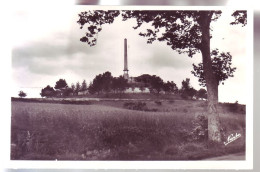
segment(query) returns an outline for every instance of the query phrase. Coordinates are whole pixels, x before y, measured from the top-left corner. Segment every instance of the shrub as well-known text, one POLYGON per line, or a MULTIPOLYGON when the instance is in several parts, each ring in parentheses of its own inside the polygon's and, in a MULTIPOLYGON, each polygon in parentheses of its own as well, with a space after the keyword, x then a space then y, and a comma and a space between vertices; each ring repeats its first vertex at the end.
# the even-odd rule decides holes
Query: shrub
POLYGON ((21 98, 28 96, 27 95, 25 92, 21 91, 20 90, 18 96, 21 98))
POLYGON ((160 101, 155 101, 155 105, 156 104, 161 106, 162 104, 162 102, 160 101))
POLYGON ((148 111, 148 110, 147 106, 145 102, 125 102, 123 106, 128 109, 135 110, 144 111, 148 111))
POLYGON ((207 117, 203 114, 200 114, 195 117, 195 118, 192 122, 192 123, 194 127, 191 133, 191 138, 194 140, 199 141, 203 141, 207 139, 208 135, 208 121, 207 117))

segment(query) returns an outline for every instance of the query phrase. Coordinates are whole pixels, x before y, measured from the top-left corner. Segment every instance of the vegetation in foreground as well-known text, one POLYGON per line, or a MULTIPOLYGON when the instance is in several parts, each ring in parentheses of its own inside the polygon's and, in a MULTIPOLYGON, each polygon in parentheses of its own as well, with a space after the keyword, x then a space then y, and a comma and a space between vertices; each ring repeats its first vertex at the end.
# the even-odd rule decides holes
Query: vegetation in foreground
POLYGON ((237 104, 222 104, 219 108, 221 112, 220 118, 222 126, 221 133, 224 141, 231 134, 241 133, 241 137, 226 146, 223 144, 212 144, 207 141, 207 117, 203 115, 206 105, 204 101, 180 100, 172 100, 158 101, 145 101, 141 102, 129 101, 102 101, 94 102, 84 105, 61 104, 22 102, 12 101, 11 150, 11 159, 26 160, 135 160, 197 160, 216 156, 245 151, 245 115, 242 107, 237 104), (236 111, 239 106, 240 110, 236 111))

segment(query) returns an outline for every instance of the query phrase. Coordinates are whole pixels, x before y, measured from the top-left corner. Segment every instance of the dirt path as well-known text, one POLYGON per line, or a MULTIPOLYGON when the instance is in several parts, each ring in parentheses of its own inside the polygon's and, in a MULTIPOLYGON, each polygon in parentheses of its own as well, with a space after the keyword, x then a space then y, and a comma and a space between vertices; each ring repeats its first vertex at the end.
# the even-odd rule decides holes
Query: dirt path
POLYGON ((245 152, 241 152, 241 153, 232 154, 223 156, 216 157, 204 159, 205 160, 245 160, 245 152))

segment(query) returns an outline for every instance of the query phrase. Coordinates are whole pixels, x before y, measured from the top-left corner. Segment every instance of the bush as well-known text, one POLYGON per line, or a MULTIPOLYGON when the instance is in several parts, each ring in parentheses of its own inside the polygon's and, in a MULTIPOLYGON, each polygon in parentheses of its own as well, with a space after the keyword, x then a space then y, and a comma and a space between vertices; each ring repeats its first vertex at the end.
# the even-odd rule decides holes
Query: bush
POLYGON ((125 102, 123 106, 128 109, 135 110, 144 111, 148 111, 148 109, 146 103, 142 102, 125 102))
POLYGON ((207 139, 208 135, 208 121, 207 117, 203 114, 200 114, 195 117, 195 118, 192 122, 192 123, 194 127, 191 133, 191 138, 194 140, 199 141, 203 141, 207 139))
POLYGON ((161 106, 162 104, 162 102, 160 101, 155 101, 155 105, 156 104, 161 106))
POLYGON ((27 95, 25 92, 21 91, 20 91, 18 95, 20 98, 26 97, 27 95))

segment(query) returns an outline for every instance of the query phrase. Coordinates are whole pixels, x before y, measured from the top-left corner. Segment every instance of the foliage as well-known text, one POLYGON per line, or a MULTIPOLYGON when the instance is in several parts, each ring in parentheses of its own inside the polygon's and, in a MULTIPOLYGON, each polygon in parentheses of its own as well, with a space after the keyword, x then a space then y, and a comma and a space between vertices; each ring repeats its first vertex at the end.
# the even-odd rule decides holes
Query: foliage
POLYGON ((59 79, 56 83, 55 87, 53 88, 57 89, 60 89, 68 87, 68 86, 65 79, 59 79))
POLYGON ((94 81, 90 84, 89 89, 90 93, 98 93, 103 92, 107 93, 111 90, 113 77, 112 77, 111 73, 107 71, 108 72, 106 72, 102 74, 97 75, 93 80, 94 81))
POLYGON ((91 81, 88 88, 88 92, 91 94, 92 94, 96 93, 95 89, 92 82, 91 81))
POLYGON ((100 83, 102 87, 101 86, 102 91, 106 92, 106 93, 110 91, 111 89, 112 82, 113 76, 112 77, 111 72, 106 71, 108 72, 103 73, 101 79, 101 83, 100 83))
POLYGON ((27 96, 27 94, 21 90, 22 91, 19 91, 18 95, 21 99, 22 98, 27 96))
POLYGON ((232 25, 242 24, 242 26, 243 28, 246 24, 247 26, 247 11, 246 11, 236 10, 238 11, 234 11, 232 15, 235 19, 235 21, 230 23, 232 25))
POLYGON ((50 87, 48 84, 46 87, 42 89, 40 94, 42 98, 43 97, 52 97, 56 95, 54 94, 56 94, 54 89, 52 88, 54 87, 50 87))
POLYGON ((118 78, 116 77, 115 76, 112 80, 112 86, 111 86, 114 91, 117 92, 122 93, 127 88, 128 84, 126 78, 125 80, 123 76, 119 76, 118 78))
POLYGON ((78 81, 76 84, 75 91, 77 95, 79 91, 80 91, 81 87, 80 83, 78 81))
POLYGON ((108 72, 106 72, 102 74, 96 75, 96 76, 90 84, 88 89, 91 94, 98 93, 98 94, 102 92, 103 93, 108 93, 112 90, 116 93, 121 93, 128 87, 127 80, 122 76, 117 77, 113 77, 110 72, 106 71, 108 72))
MULTIPOLYGON (((198 52, 201 47, 201 29, 199 23, 201 19, 205 12, 201 11, 185 11, 181 10, 177 11, 162 11, 158 10, 154 11, 151 10, 147 11, 146 10, 142 11, 137 10, 131 11, 126 10, 121 12, 124 21, 132 18, 136 19, 137 26, 133 27, 135 29, 140 28, 144 23, 148 23, 155 29, 147 29, 147 32, 138 34, 141 36, 148 38, 147 43, 151 43, 156 40, 162 41, 166 41, 167 45, 171 46, 172 49, 177 51, 180 53, 187 53, 191 57, 198 52)), ((97 35, 102 29, 102 25, 106 23, 112 24, 115 17, 119 16, 120 12, 118 11, 101 11, 97 10, 95 11, 81 12, 79 15, 79 20, 77 21, 80 26, 81 30, 85 24, 89 26, 85 36, 80 39, 83 42, 87 42, 91 46, 96 45, 96 39, 97 35)), ((218 19, 221 15, 221 11, 205 11, 212 16, 211 20, 214 21, 218 19)))
POLYGON ((83 91, 87 90, 87 85, 86 80, 83 80, 82 84, 81 85, 81 91, 83 91))
POLYGON ((73 95, 76 89, 75 85, 72 83, 70 88, 71 88, 73 95))
POLYGON ((147 106, 145 102, 126 102, 126 104, 125 102, 123 106, 125 107, 125 108, 133 110, 146 111, 148 110, 147 106))
POLYGON ((156 91, 158 95, 163 88, 164 84, 164 83, 162 79, 158 76, 154 75, 152 75, 150 79, 151 79, 150 82, 152 90, 156 90, 156 91))
POLYGON ((145 74, 141 75, 137 77, 135 77, 135 81, 138 82, 144 83, 144 87, 150 87, 151 79, 152 76, 148 74, 145 74))
POLYGON ((197 115, 195 119, 192 122, 194 128, 193 129, 191 133, 191 138, 194 140, 200 141, 207 140, 208 134, 208 120, 206 116, 202 114, 198 115, 197 115))
MULTIPOLYGON (((217 81, 219 85, 222 81, 222 84, 224 84, 224 80, 228 79, 228 77, 232 77, 234 76, 233 73, 234 73, 236 69, 235 67, 233 68, 231 67, 232 63, 232 57, 229 52, 225 53, 224 52, 220 53, 218 49, 216 49, 211 52, 212 64, 212 66, 213 72, 217 80, 217 81)), ((206 85, 205 75, 204 74, 203 63, 199 63, 197 67, 194 63, 193 66, 193 71, 190 72, 195 76, 199 78, 199 81, 200 85, 205 87, 206 85)))
POLYGON ((167 82, 163 84, 163 90, 168 93, 177 93, 178 92, 178 88, 176 84, 172 81, 170 82, 171 81, 167 81, 167 82))
POLYGON ((201 88, 197 93, 197 96, 198 98, 207 99, 207 91, 205 89, 201 88))
POLYGON ((162 105, 162 101, 155 101, 155 105, 156 104, 160 106, 162 105))
POLYGON ((190 79, 188 78, 185 79, 187 80, 183 80, 182 83, 181 93, 181 97, 185 99, 189 98, 191 99, 195 96, 197 92, 194 88, 190 86, 190 79))
POLYGON ((175 92, 177 88, 176 84, 172 81, 171 82, 167 81, 165 84, 164 82, 160 77, 155 75, 144 74, 135 78, 136 81, 142 83, 142 85, 140 85, 140 89, 144 90, 144 87, 149 87, 151 93, 152 92, 157 91, 155 92, 160 93, 160 91, 164 90, 164 91, 169 93, 170 92, 175 92))
POLYGON ((87 27, 88 31, 86 32, 86 36, 82 37, 79 41, 86 42, 91 46, 95 45, 97 41, 97 33, 101 31, 102 29, 102 25, 107 23, 109 24, 113 23, 115 17, 116 17, 121 13, 118 11, 111 10, 107 11, 95 10, 96 11, 81 12, 79 15, 79 19, 77 22, 81 25, 80 28, 81 30, 86 23, 89 26, 87 27))
POLYGON ((63 90, 63 94, 61 95, 65 96, 68 96, 74 92, 72 88, 65 88, 67 89, 63 90))

